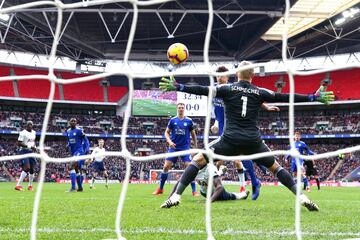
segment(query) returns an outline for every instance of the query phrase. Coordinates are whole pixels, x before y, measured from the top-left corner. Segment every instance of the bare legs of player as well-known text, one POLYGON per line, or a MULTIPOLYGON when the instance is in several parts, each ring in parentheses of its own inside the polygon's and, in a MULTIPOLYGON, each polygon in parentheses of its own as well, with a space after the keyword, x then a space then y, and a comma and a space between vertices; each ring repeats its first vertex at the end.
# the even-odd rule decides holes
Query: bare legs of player
MULTIPOLYGON (((177 206, 180 202, 181 195, 189 184, 195 179, 200 169, 204 167, 207 163, 206 159, 204 158, 203 154, 199 153, 193 158, 193 161, 185 170, 178 184, 177 183, 176 191, 171 195, 169 199, 164 202, 161 206, 161 208, 169 208, 173 206, 177 206)), ((279 163, 275 160, 273 160, 273 164, 268 168, 279 180, 282 184, 288 188, 293 194, 296 194, 296 184, 293 179, 290 173, 279 165, 279 163)), ((308 199, 305 195, 301 193, 300 200, 301 204, 306 207, 310 211, 318 211, 319 209, 317 205, 308 199)), ((257 160, 261 163, 261 159, 257 160)))
MULTIPOLYGON (((164 190, 164 186, 168 176, 168 172, 170 171, 173 166, 173 162, 168 160, 165 160, 163 171, 161 174, 160 179, 160 187, 156 189, 153 193, 153 195, 158 195, 163 194, 164 190)), ((191 182, 192 188, 192 195, 195 196, 199 196, 199 195, 196 191, 196 186, 195 181, 193 181, 191 182)), ((186 169, 191 163, 192 162, 190 162, 185 162, 186 169)))

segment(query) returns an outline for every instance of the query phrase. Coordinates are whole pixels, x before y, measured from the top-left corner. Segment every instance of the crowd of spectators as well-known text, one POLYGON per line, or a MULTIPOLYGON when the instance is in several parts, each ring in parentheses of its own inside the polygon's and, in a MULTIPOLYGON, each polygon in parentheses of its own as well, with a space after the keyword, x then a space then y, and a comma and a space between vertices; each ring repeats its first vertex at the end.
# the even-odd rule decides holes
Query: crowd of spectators
MULTIPOLYGON (((166 152, 167 146, 164 140, 157 140, 129 139, 127 142, 127 147, 130 152, 135 155, 141 155, 141 150, 152 155, 166 152)), ((149 180, 150 169, 162 169, 163 165, 163 159, 146 162, 141 162, 131 161, 131 179, 136 180, 149 180)), ((340 143, 335 140, 325 143, 311 141, 308 145, 316 154, 324 153, 351 146, 356 145, 356 142, 350 140, 340 143)), ((123 180, 125 172, 125 160, 120 157, 107 157, 104 161, 110 177, 110 179, 116 179, 123 180)), ((360 162, 358 153, 354 153, 349 157, 345 157, 341 166, 336 172, 332 180, 338 180, 344 177, 357 166, 359 166, 360 162)), ((46 171, 46 181, 56 181, 56 179, 64 179, 68 178, 67 167, 65 163, 48 163, 46 171)), ((332 157, 332 158, 316 160, 315 164, 318 170, 320 178, 324 180, 328 179, 331 172, 339 161, 339 157, 332 157)), ((68 157, 69 155, 66 149, 66 142, 62 140, 47 141, 46 146, 47 152, 50 157, 57 158, 68 157)), ((1 156, 17 154, 16 140, 2 139, 0 142, 0 152, 1 156)), ((0 172, 4 175, 2 168, 4 165, 13 178, 18 177, 21 171, 20 161, 5 161, 0 164, 0 172)), ((254 165, 258 176, 261 181, 274 181, 276 180, 272 174, 268 172, 263 172, 255 163, 254 165)), ((224 177, 225 180, 230 180, 237 181, 237 174, 231 162, 226 162, 229 170, 224 177)), ((106 140, 106 147, 107 151, 121 151, 121 147, 118 140, 106 140)), ((268 146, 273 150, 285 150, 289 148, 287 142, 282 143, 275 141, 269 141, 268 146)), ((275 158, 288 169, 290 168, 290 163, 285 161, 282 155, 275 158)), ((185 165, 179 160, 175 166, 175 169, 183 169, 185 165)), ((91 139, 91 146, 95 145, 96 139, 91 139)), ((88 175, 91 175, 91 166, 88 169, 88 175)), ((39 172, 39 165, 37 165, 36 172, 39 172)))
MULTIPOLYGON (((356 133, 360 130, 360 111, 325 112, 326 111, 304 111, 296 112, 295 117, 295 124, 296 128, 306 134, 313 134, 356 133)), ((49 121, 48 132, 65 132, 68 127, 66 122, 72 117, 76 118, 79 124, 86 133, 109 134, 120 134, 123 122, 123 118, 119 116, 108 116, 92 114, 87 115, 73 114, 52 114, 49 121)), ((170 118, 164 117, 131 117, 128 126, 127 134, 156 135, 163 135, 168 122, 170 118)), ((4 111, 0 113, 0 130, 20 130, 26 121, 30 120, 34 122, 34 129, 39 132, 42 127, 43 113, 10 112, 4 111)), ((263 135, 288 135, 288 119, 287 112, 275 113, 270 113, 262 112, 258 121, 258 125, 263 135)), ((198 135, 203 135, 205 123, 205 117, 192 117, 195 124, 198 135)))

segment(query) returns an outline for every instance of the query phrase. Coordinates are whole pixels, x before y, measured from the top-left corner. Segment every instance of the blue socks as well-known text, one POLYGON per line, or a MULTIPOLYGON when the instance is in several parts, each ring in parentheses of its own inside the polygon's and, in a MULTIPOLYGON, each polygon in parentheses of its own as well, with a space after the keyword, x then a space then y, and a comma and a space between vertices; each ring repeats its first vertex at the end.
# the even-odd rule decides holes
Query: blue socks
POLYGON ((162 172, 160 176, 160 189, 163 190, 165 183, 168 177, 168 173, 162 172))
POLYGON ((307 177, 304 177, 303 180, 305 187, 309 187, 309 185, 307 177))
POLYGON ((257 186, 258 184, 258 179, 257 179, 253 165, 253 162, 250 160, 244 160, 246 161, 242 161, 244 167, 249 174, 251 179, 251 182, 252 186, 257 186))
POLYGON ((74 170, 74 172, 70 171, 71 186, 71 189, 75 190, 76 188, 76 174, 74 170))
POLYGON ((196 185, 194 180, 192 183, 191 181, 191 186, 193 194, 195 191, 196 193, 196 185))
POLYGON ((81 174, 80 177, 81 186, 82 186, 84 179, 85 178, 83 174, 81 174))
POLYGON ((81 179, 84 178, 82 176, 78 174, 76 177, 76 181, 78 186, 78 189, 82 189, 82 183, 81 179))

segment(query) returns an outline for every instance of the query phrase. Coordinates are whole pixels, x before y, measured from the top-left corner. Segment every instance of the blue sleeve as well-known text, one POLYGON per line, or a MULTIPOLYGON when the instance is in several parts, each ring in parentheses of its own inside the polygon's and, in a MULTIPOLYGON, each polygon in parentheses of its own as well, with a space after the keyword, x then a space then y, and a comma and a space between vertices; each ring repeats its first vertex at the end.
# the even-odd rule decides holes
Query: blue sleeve
POLYGON ((303 146, 306 150, 308 155, 314 155, 314 152, 310 150, 306 143, 303 143, 303 146))
POLYGON ((170 119, 168 123, 167 128, 171 129, 172 131, 173 127, 173 119, 170 119))
POLYGON ((84 134, 83 139, 83 148, 85 153, 87 154, 89 152, 90 144, 88 139, 84 134))
POLYGON ((67 142, 66 148, 70 148, 70 144, 68 132, 66 132, 67 142))
POLYGON ((189 130, 190 132, 194 130, 193 125, 193 121, 191 120, 192 121, 188 121, 190 122, 189 126, 189 130))

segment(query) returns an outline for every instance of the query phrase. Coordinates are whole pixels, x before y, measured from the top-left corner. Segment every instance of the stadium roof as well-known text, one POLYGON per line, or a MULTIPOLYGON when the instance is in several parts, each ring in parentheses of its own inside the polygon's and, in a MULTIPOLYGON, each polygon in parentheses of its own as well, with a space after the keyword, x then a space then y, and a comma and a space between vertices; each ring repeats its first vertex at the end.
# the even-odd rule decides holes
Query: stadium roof
MULTIPOLYGON (((283 16, 285 5, 283 0, 245 0, 241 1, 229 0, 218 0, 213 2, 215 11, 214 21, 210 49, 210 61, 228 61, 245 59, 262 61, 280 58, 281 41, 267 39, 266 34, 283 16)), ((165 60, 167 47, 174 42, 181 42, 187 45, 190 51, 192 61, 201 61, 208 17, 206 1, 181 0, 169 2, 164 4, 139 8, 139 18, 134 42, 130 58, 134 60, 142 60, 161 61, 165 60)), ((58 48, 58 54, 80 61, 84 59, 122 59, 123 57, 133 14, 132 5, 125 3, 113 3, 100 6, 65 10, 64 16, 62 37, 58 48)), ((301 31, 296 31, 289 40, 289 55, 293 57, 302 57, 359 51, 360 47, 359 17, 357 13, 343 21, 336 21, 342 16, 339 10, 328 17, 323 15, 319 16, 323 21, 301 31)), ((50 52, 56 20, 56 8, 49 6, 38 8, 32 8, 19 10, 7 16, 0 16, 0 35, 2 43, 0 48, 5 49, 46 54, 50 52)), ((31 2, 27 0, 5 1, 2 7, 7 7, 18 4, 31 2)), ((305 10, 293 10, 293 16, 303 18, 310 15, 305 10)), ((360 7, 359 0, 355 0, 349 5, 356 9, 360 7)), ((296 7, 296 3, 304 0, 291 0, 291 6, 296 7)), ((80 0, 62 0, 66 3, 81 2, 80 0)))

